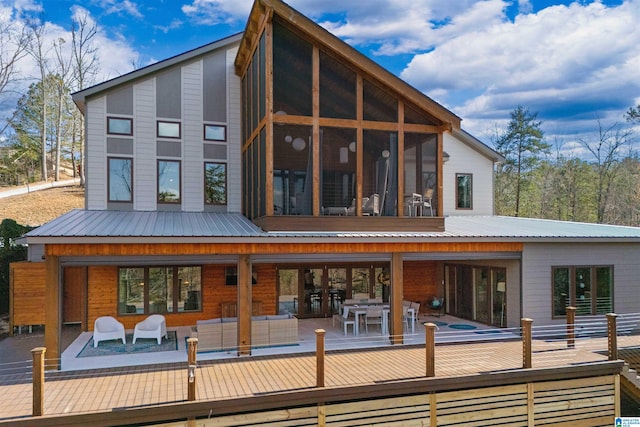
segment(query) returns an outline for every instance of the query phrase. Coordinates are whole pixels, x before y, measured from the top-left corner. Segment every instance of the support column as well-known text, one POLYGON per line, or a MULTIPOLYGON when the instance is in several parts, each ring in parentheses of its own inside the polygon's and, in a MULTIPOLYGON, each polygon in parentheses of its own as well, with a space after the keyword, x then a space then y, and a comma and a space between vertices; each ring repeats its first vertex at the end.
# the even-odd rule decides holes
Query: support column
POLYGON ((45 276, 45 345, 47 353, 46 369, 53 370, 60 369, 61 365, 60 359, 61 355, 61 285, 59 259, 57 256, 45 255, 45 267, 46 271, 45 276))
POLYGON ((390 307, 390 322, 391 342, 393 344, 403 344, 403 323, 402 319, 403 313, 402 305, 403 297, 403 264, 402 253, 393 253, 391 263, 391 284, 390 307))
POLYGON ((237 331, 238 335, 237 339, 238 345, 238 355, 251 355, 251 329, 252 307, 252 269, 251 260, 249 255, 240 255, 238 263, 237 298, 237 315, 238 327, 237 331))

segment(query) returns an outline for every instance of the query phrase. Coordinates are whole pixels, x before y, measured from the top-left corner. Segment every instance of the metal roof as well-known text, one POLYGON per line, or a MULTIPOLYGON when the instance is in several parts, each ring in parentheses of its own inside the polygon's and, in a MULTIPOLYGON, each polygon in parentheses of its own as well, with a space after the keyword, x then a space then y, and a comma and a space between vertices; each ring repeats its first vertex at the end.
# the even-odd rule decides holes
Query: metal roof
POLYGON ((238 213, 180 212, 81 210, 71 211, 36 229, 31 231, 24 236, 28 239, 35 237, 188 237, 255 237, 264 236, 264 232, 245 217, 238 213))
POLYGON ((300 231, 280 232, 265 232, 239 213, 124 211, 74 210, 26 234, 27 243, 78 243, 102 241, 106 238, 111 242, 135 243, 149 241, 165 241, 186 242, 218 239, 241 241, 249 241, 257 239, 279 241, 294 241, 304 243, 325 239, 337 241, 357 240, 374 241, 401 241, 408 240, 431 241, 508 241, 531 242, 584 241, 625 241, 640 242, 640 228, 633 227, 497 216, 453 216, 445 218, 445 232, 358 231, 346 232, 342 231, 310 232, 300 231))

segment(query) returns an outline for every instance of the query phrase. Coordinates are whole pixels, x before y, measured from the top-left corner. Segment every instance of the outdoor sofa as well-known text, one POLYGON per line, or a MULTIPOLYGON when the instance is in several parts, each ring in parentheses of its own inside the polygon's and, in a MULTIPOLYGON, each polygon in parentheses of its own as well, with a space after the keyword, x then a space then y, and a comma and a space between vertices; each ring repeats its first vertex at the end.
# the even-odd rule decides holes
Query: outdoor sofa
MULTIPOLYGON (((274 315, 253 316, 251 326, 251 348, 298 344, 298 319, 290 314, 274 315)), ((197 321, 195 331, 192 332, 192 337, 198 338, 198 351, 206 351, 229 350, 237 348, 237 317, 217 318, 197 321)))

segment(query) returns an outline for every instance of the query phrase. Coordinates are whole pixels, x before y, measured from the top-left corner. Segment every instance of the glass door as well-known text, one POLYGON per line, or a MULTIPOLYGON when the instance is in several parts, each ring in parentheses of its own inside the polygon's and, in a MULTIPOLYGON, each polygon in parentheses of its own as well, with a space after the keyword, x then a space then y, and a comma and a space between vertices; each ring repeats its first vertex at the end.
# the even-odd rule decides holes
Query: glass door
POLYGON ((295 268, 279 268, 277 273, 278 283, 278 314, 286 314, 284 313, 298 314, 300 307, 299 275, 299 269, 295 268))

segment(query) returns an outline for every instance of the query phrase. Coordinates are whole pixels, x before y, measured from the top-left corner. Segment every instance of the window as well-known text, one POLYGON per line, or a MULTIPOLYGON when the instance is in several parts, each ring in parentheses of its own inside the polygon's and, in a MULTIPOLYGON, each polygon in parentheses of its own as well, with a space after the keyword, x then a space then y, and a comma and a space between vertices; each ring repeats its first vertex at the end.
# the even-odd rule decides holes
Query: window
POLYGON ((181 123, 175 122, 157 121, 157 137, 162 138, 177 138, 175 139, 181 138, 181 123))
POLYGON ((200 311, 202 306, 201 295, 201 266, 151 266, 149 267, 123 267, 119 269, 118 282, 118 311, 119 315, 134 314, 168 313, 200 311))
POLYGON ((158 202, 163 203, 180 203, 180 178, 181 174, 180 169, 180 161, 158 160, 158 202))
POLYGON ((226 126, 222 125, 212 125, 204 124, 204 139, 212 141, 226 141, 226 126))
POLYGON ((132 202, 132 159, 128 158, 108 158, 108 202, 132 202))
POLYGON ((472 209, 472 174, 456 174, 456 209, 472 209))
POLYGON ((553 317, 566 316, 566 307, 571 306, 576 307, 576 315, 587 315, 606 314, 613 310, 612 292, 613 286, 613 268, 609 266, 574 266, 570 267, 554 267, 552 271, 553 291, 553 317))
POLYGON ((125 118, 107 117, 107 134, 124 135, 133 135, 132 126, 133 120, 129 118, 125 118))
POLYGON ((227 200, 226 181, 227 181, 226 170, 226 163, 205 163, 205 187, 204 191, 206 204, 226 204, 227 200))

